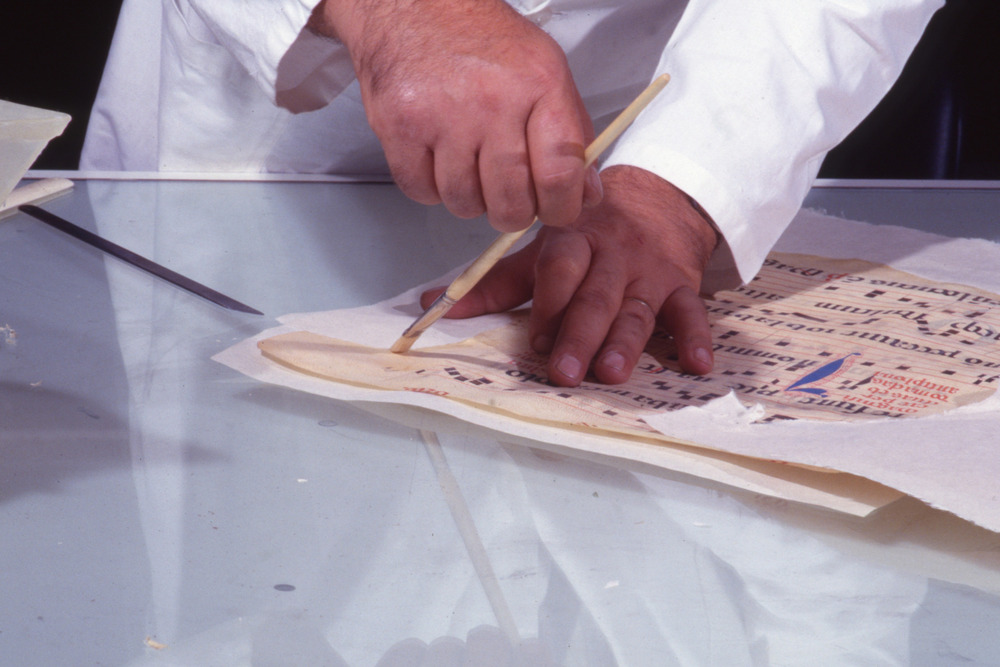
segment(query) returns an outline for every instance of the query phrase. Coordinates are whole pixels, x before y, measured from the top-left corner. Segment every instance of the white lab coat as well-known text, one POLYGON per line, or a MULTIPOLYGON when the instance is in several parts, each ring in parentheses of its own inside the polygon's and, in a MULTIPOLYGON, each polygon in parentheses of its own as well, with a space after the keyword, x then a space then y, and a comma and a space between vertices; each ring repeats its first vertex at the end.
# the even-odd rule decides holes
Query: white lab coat
MULTIPOLYGON (((624 106, 656 73, 670 72, 673 81, 607 155, 603 165, 630 164, 654 172, 689 194, 709 213, 724 239, 710 262, 703 286, 706 292, 748 281, 800 206, 826 154, 867 115, 892 84, 941 0, 508 0, 547 31, 564 47, 586 106, 599 125, 624 106)), ((187 172, 279 172, 387 174, 384 157, 367 123, 348 54, 340 43, 312 34, 304 27, 317 0, 163 0, 161 8, 148 0, 126 0, 91 121, 81 163, 82 169, 187 172)))

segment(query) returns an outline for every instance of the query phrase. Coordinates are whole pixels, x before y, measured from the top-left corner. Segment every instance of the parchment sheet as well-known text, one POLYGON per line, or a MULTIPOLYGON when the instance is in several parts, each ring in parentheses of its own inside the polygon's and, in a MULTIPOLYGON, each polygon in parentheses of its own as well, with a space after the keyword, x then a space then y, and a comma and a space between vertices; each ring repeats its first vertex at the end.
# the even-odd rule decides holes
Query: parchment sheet
MULTIPOLYGON (((824 289, 854 291, 852 306, 825 309, 840 318, 836 331, 785 296, 773 302, 785 307, 767 311, 775 287, 762 280, 751 283, 739 296, 756 308, 754 322, 743 316, 740 329, 753 325, 762 337, 812 342, 811 352, 797 351, 766 362, 785 371, 766 381, 737 364, 749 349, 734 331, 716 331, 720 371, 742 381, 736 385, 742 404, 716 387, 696 394, 707 407, 671 411, 661 395, 604 393, 628 406, 639 396, 658 410, 644 410, 636 431, 579 420, 581 427, 561 428, 522 408, 502 411, 450 400, 421 386, 422 391, 389 390, 332 382, 300 373, 260 357, 256 341, 302 330, 374 347, 388 347, 418 312, 414 298, 424 286, 383 303, 361 309, 283 316, 284 326, 266 332, 217 356, 218 360, 258 379, 342 399, 388 401, 428 407, 501 431, 593 453, 641 461, 779 497, 826 506, 861 515, 899 496, 893 490, 857 477, 865 477, 908 493, 996 530, 1000 523, 979 499, 963 504, 970 492, 967 473, 976 472, 981 494, 991 495, 991 476, 982 464, 989 451, 988 439, 963 450, 971 456, 944 456, 939 442, 926 442, 922 434, 955 429, 954 420, 985 435, 994 427, 996 354, 989 335, 992 302, 989 295, 974 291, 961 298, 963 328, 955 331, 948 306, 929 302, 962 293, 960 289, 914 291, 901 273, 869 274, 878 284, 858 284, 838 267, 822 269, 810 258, 784 258, 769 269, 782 280, 817 282, 824 289), (885 335, 879 317, 940 340, 942 345, 922 345, 927 367, 935 372, 934 382, 904 364, 914 345, 885 335), (866 347, 905 358, 891 366, 871 361, 866 347), (862 390, 866 401, 851 403, 836 393, 843 388, 862 390), (777 460, 854 473, 832 474, 769 462, 777 460), (967 407, 917 419, 897 415, 939 413, 967 402, 967 407), (830 351, 830 332, 846 347, 830 351), (865 424, 828 422, 839 418, 865 419, 865 424), (795 413, 796 402, 806 404, 812 415, 795 413), (796 398, 774 406, 773 395, 796 398), (784 418, 805 416, 813 418, 787 423, 784 418), (845 321, 854 331, 845 335, 845 321)), ((997 247, 987 242, 946 239, 900 228, 874 227, 802 212, 778 247, 783 251, 859 258, 886 263, 935 279, 991 289, 989 267, 998 257, 997 247)), ((519 316, 506 314, 472 320, 442 322, 422 337, 417 351, 457 341, 514 322, 519 316)), ((677 374, 658 366, 666 351, 642 363, 651 382, 676 384, 677 374)), ((534 360, 522 358, 515 384, 530 387, 534 360)), ((705 384, 692 380, 670 388, 688 398, 705 384)), ((749 305, 731 302, 716 305, 739 319, 749 305)), ((536 382, 533 391, 548 391, 536 382)), ((450 381, 459 372, 452 366, 450 381)))

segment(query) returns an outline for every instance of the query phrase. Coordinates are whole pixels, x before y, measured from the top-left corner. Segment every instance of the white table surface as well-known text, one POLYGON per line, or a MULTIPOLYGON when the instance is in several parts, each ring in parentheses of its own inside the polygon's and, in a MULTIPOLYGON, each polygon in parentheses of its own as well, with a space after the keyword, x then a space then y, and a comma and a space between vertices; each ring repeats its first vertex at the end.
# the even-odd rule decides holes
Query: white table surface
MULTIPOLYGON (((211 355, 271 325, 278 314, 365 305, 391 296, 471 258, 495 236, 483 221, 461 221, 409 202, 392 185, 277 182, 79 180, 73 193, 42 206, 264 312, 264 317, 228 312, 97 252, 20 213, 0 225, 0 665, 458 665, 463 657, 485 665, 984 665, 1000 663, 1000 536, 906 498, 864 519, 787 504, 666 471, 628 469, 504 442, 501 435, 445 417, 380 406, 336 402, 254 382, 210 360, 211 355), (415 425, 433 426, 457 488, 446 488, 415 425), (452 515, 466 509, 482 546, 464 540, 452 515)), ((912 226, 947 235, 1000 239, 1000 189, 986 185, 941 189, 889 183, 877 188, 829 184, 813 190, 806 204, 851 219, 912 226)))

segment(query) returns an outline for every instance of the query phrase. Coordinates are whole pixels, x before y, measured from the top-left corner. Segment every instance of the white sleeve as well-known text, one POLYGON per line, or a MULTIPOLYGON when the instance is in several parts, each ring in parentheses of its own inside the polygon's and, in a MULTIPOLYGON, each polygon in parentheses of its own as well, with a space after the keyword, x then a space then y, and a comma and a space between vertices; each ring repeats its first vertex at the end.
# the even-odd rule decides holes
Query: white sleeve
POLYGON ((707 267, 703 288, 707 293, 751 280, 768 252, 798 210, 826 154, 869 113, 894 82, 934 12, 944 4, 941 0, 691 0, 663 55, 657 71, 670 73, 673 81, 621 139, 605 163, 635 165, 665 178, 697 201, 710 215, 724 239, 707 267))
POLYGON ((162 28, 160 6, 144 0, 125 0, 122 5, 104 71, 90 116, 79 165, 81 170, 106 171, 128 170, 155 171, 158 142, 157 123, 160 94, 160 48, 162 28))
POLYGON ((202 39, 210 39, 227 50, 249 74, 269 98, 282 107, 294 112, 310 111, 326 105, 354 80, 354 69, 348 52, 341 42, 312 33, 306 26, 312 12, 320 0, 169 0, 177 3, 193 32, 203 32, 202 39))

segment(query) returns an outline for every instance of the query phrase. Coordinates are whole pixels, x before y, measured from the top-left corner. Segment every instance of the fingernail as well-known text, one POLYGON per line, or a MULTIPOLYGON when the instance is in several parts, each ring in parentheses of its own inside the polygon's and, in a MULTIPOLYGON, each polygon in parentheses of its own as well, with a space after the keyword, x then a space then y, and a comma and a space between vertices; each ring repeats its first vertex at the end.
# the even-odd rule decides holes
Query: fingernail
POLYGON ((555 367, 559 372, 568 378, 574 380, 578 379, 581 372, 582 365, 580 361, 571 355, 565 355, 560 358, 555 367))
POLYGON ((595 166, 591 166, 588 170, 586 176, 586 186, 584 196, 585 205, 589 206, 593 206, 599 203, 603 198, 603 187, 598 170, 595 166))
POLYGON ((711 353, 705 348, 700 347, 695 349, 693 355, 696 361, 707 366, 711 366, 713 362, 711 353))
POLYGON ((614 370, 619 371, 624 370, 626 361, 622 354, 616 351, 610 351, 603 356, 601 360, 602 364, 614 370))

